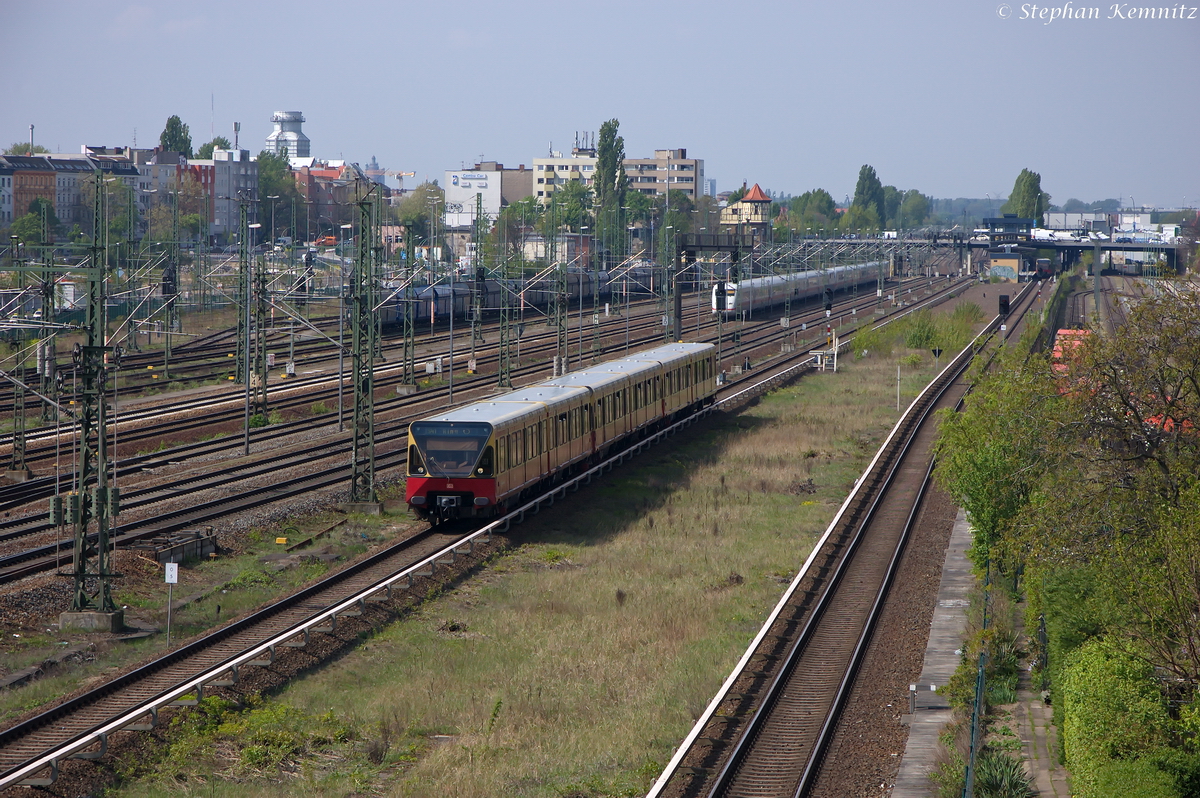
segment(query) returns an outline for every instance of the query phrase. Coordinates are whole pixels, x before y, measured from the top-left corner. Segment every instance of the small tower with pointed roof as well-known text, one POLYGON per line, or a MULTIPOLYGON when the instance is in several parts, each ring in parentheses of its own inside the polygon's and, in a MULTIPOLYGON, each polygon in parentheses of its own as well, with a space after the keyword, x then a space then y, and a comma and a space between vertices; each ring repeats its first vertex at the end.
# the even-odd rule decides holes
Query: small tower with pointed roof
POLYGON ((720 223, 723 227, 736 228, 740 225, 743 232, 751 232, 765 236, 771 229, 770 209, 772 201, 756 182, 739 200, 723 209, 721 213, 720 223))

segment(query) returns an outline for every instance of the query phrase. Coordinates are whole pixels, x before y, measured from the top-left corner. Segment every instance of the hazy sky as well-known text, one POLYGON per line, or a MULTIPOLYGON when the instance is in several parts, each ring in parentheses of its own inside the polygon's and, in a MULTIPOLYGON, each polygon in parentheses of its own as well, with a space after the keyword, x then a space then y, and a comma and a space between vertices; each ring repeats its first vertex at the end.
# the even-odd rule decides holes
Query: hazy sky
MULTIPOLYGON (((242 123, 241 146, 260 151, 274 110, 301 110, 315 156, 365 162, 374 154, 383 166, 433 178, 483 157, 516 166, 554 149, 570 150, 576 131, 596 131, 605 119, 618 118, 629 157, 649 156, 653 149, 685 147, 724 191, 747 181, 786 194, 823 186, 840 201, 853 190, 859 166, 872 163, 883 182, 941 197, 1007 195, 1021 167, 1034 169, 1055 201, 1120 197, 1151 206, 1200 205, 1200 19, 1129 19, 1128 4, 1055 5, 1040 19, 1041 7, 1014 0, 938 0, 934 2, 612 1, 600 2, 408 2, 404 0, 139 2, 3 1, 0 16, 5 53, 0 118, 0 147, 26 138, 32 122, 36 141, 56 151, 78 152, 81 144, 128 145, 152 146, 172 113, 189 124, 195 146, 242 123), (1072 14, 1095 7, 1098 19, 1050 19, 1065 6, 1072 14)), ((1191 7, 1155 0, 1156 5, 1189 17, 1191 7)))

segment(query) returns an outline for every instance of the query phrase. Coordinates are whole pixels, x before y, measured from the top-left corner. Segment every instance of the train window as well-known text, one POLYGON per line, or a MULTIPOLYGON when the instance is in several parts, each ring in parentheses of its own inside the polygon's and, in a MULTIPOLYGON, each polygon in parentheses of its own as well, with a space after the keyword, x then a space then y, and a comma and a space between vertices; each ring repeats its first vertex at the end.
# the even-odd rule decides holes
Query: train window
POLYGON ((421 476, 425 474, 425 468, 417 446, 415 444, 409 446, 408 465, 408 469, 409 475, 421 476))
POLYGON ((475 466, 492 434, 491 426, 483 423, 452 422, 446 423, 424 421, 412 423, 408 433, 422 455, 424 466, 428 475, 442 477, 467 477, 473 474, 475 466))
POLYGON ((569 418, 567 413, 563 413, 558 415, 556 442, 558 446, 564 445, 569 439, 569 418))
POLYGON ((605 412, 604 398, 602 397, 597 399, 596 408, 596 412, 600 425, 602 426, 606 423, 605 412))
POLYGON ((507 456, 507 436, 500 436, 496 438, 497 461, 497 473, 501 473, 508 469, 507 456))
POLYGON ((534 426, 531 425, 525 429, 525 459, 530 460, 536 455, 535 446, 534 426))
POLYGON ((524 463, 524 430, 518 430, 510 435, 509 442, 509 446, 510 464, 514 466, 524 463))
POLYGON ((485 448, 484 453, 476 467, 476 476, 489 477, 494 476, 495 470, 495 456, 493 446, 489 446, 485 448))

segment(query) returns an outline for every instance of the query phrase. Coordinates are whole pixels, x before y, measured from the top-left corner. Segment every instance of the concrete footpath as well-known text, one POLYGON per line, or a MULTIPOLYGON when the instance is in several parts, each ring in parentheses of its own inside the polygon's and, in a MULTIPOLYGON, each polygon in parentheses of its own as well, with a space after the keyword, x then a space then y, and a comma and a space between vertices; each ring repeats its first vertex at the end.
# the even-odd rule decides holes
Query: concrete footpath
MULTIPOLYGON (((950 706, 933 687, 943 687, 958 666, 970 592, 974 582, 966 552, 971 542, 971 530, 961 509, 956 519, 947 551, 917 693, 915 712, 904 716, 909 734, 899 773, 890 794, 891 798, 927 798, 935 793, 928 775, 936 763, 939 745, 938 736, 951 717, 950 706)), ((1022 742, 1022 755, 1040 796, 1047 798, 1067 798, 1071 795, 1067 773, 1057 761, 1057 731, 1052 725, 1052 710, 1029 685, 1027 673, 1023 672, 1017 702, 1012 708, 1016 732, 1022 742)))
POLYGON ((937 600, 917 691, 915 712, 903 718, 910 730, 899 773, 891 793, 892 798, 924 798, 932 794, 932 785, 928 776, 935 764, 938 748, 938 735, 951 718, 951 710, 948 704, 934 688, 945 686, 960 662, 959 650, 966 623, 966 611, 973 582, 970 563, 965 553, 971 542, 971 533, 964 512, 960 509, 954 525, 942 572, 937 600))
POLYGON ((1030 689, 1027 672, 1024 672, 1018 692, 1018 703, 1011 708, 1017 728, 1017 733, 1022 742, 1022 752, 1028 772, 1033 776, 1038 795, 1044 798, 1068 798, 1071 794, 1067 771, 1058 762, 1057 730, 1052 724, 1052 708, 1042 701, 1041 694, 1030 689))

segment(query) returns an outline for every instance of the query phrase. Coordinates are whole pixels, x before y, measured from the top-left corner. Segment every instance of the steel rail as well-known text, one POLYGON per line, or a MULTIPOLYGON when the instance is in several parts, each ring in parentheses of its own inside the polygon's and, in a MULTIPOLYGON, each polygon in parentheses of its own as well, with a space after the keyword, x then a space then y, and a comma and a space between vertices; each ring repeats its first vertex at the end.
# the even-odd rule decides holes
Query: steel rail
MULTIPOLYGON (((119 731, 148 729, 156 720, 159 709, 178 704, 192 693, 197 697, 187 703, 200 700, 204 688, 218 682, 223 686, 236 679, 240 667, 271 664, 275 649, 310 633, 334 630, 338 616, 360 614, 365 603, 396 588, 402 580, 410 587, 415 576, 431 576, 447 557, 453 558, 481 539, 485 541, 546 506, 552 506, 557 498, 584 485, 628 459, 710 415, 771 389, 780 381, 778 373, 663 428, 477 530, 466 535, 416 563, 403 568, 330 607, 211 667, 103 722, 0 774, 0 790, 19 784, 42 787, 54 781, 61 762, 71 758, 98 758, 107 747, 108 736, 119 731), (34 778, 48 767, 51 772, 48 778, 34 778), (87 750, 100 744, 101 752, 87 750)), ((86 706, 88 701, 130 681, 140 672, 172 662, 189 652, 199 651, 258 620, 264 620, 283 606, 292 606, 335 580, 341 581, 394 553, 409 540, 386 550, 295 595, 197 641, 107 685, 50 710, 18 726, 0 732, 0 749, 18 738, 23 731, 55 721, 68 711, 86 706)), ((813 362, 810 357, 786 370, 791 372, 813 362)))
MULTIPOLYGON (((875 470, 908 420, 941 376, 946 373, 962 358, 969 358, 1002 323, 1002 318, 996 315, 986 326, 915 398, 897 421, 865 470, 838 510, 796 575, 788 586, 731 672, 677 749, 645 798, 658 798, 678 772, 685 757, 691 750, 741 677, 746 672, 752 658, 783 612, 791 603, 794 595, 827 545, 867 482, 867 477, 875 470)), ((1018 301, 1025 299, 1031 282, 1018 296, 1018 301)))

